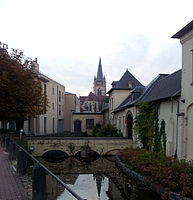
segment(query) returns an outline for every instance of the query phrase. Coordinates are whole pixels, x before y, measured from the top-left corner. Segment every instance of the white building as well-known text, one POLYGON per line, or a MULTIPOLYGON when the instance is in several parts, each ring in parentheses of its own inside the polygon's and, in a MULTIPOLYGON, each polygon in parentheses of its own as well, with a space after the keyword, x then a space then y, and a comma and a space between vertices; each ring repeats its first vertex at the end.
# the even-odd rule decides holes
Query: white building
POLYGON ((65 95, 65 86, 62 85, 54 80, 43 74, 39 72, 39 66, 36 59, 33 63, 34 69, 38 75, 39 79, 42 83, 43 93, 47 96, 48 102, 47 112, 45 114, 37 116, 36 118, 32 118, 24 122, 24 132, 27 134, 40 135, 45 134, 60 133, 64 132, 64 123, 65 125, 64 119, 64 115, 65 95))
MULTIPOLYGON (((193 159, 193 21, 192 21, 173 36, 171 38, 179 38, 182 45, 182 69, 170 74, 159 74, 147 87, 139 86, 134 87, 129 91, 128 89, 124 91, 117 91, 114 89, 121 82, 113 82, 113 86, 109 93, 110 98, 109 109, 110 122, 120 129, 124 136, 133 139, 134 144, 136 144, 136 134, 133 128, 135 118, 138 112, 136 104, 139 102, 159 102, 159 109, 158 113, 159 123, 163 120, 165 121, 165 128, 167 136, 166 153, 169 156, 176 156, 179 158, 193 159)), ((128 76, 124 83, 132 84, 131 78, 128 76)))
POLYGON ((181 95, 179 103, 179 114, 180 112, 179 119, 179 129, 177 134, 178 142, 178 153, 179 157, 184 157, 188 159, 193 159, 193 21, 192 21, 188 24, 174 35, 173 34, 172 38, 179 38, 182 45, 182 68, 181 95))

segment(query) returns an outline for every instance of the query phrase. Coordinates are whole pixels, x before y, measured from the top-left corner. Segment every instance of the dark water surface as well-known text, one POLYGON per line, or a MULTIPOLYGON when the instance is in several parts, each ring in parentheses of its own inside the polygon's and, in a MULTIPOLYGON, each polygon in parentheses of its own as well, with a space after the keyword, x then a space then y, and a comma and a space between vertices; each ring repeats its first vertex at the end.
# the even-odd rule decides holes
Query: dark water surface
MULTIPOLYGON (((89 200, 160 200, 161 198, 147 188, 121 173, 117 168, 114 162, 112 158, 99 158, 98 160, 91 162, 81 162, 74 158, 68 158, 64 161, 60 163, 49 163, 41 159, 41 162, 49 169, 54 173, 58 175, 64 182, 83 198, 89 200)), ((66 190, 57 183, 54 179, 47 175, 47 200, 75 200, 75 198, 66 190)))

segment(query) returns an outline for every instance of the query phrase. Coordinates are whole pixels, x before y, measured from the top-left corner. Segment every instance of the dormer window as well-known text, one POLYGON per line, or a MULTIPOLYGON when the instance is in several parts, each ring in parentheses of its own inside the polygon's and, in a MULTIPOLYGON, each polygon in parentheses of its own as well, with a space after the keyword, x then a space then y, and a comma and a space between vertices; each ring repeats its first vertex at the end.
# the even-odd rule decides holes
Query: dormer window
POLYGON ((132 88, 132 82, 130 81, 128 81, 128 87, 131 88, 132 88))

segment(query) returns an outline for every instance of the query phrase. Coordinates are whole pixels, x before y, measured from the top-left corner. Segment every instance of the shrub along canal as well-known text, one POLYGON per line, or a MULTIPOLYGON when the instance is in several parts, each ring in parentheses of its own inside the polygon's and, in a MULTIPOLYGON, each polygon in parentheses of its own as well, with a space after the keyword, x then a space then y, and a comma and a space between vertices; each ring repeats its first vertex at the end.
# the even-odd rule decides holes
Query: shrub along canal
MULTIPOLYGON (((114 161, 114 157, 101 157, 91 162, 81 161, 77 159, 72 157, 68 157, 63 161, 59 163, 55 163, 47 162, 41 158, 38 159, 49 169, 54 173, 58 175, 64 182, 83 198, 89 200, 158 200, 162 198, 141 184, 129 177, 120 172, 116 166, 114 161)), ((47 175, 46 181, 47 187, 47 200, 55 200, 53 199, 62 200, 76 200, 70 194, 56 183, 57 182, 47 175)))

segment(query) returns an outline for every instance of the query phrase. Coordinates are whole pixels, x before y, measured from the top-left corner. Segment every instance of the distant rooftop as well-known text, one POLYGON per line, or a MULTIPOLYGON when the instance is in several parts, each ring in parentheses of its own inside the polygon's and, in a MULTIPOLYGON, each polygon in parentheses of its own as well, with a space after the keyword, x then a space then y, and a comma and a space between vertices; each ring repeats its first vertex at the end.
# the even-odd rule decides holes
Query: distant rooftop
POLYGON ((181 70, 179 70, 169 75, 167 74, 160 74, 149 83, 145 88, 140 86, 136 86, 131 92, 131 94, 112 112, 118 112, 128 107, 130 107, 134 105, 139 102, 157 101, 170 98, 179 96, 181 92, 181 70), (137 98, 133 98, 133 94, 137 92, 140 96, 137 98))
POLYGON ((126 71, 120 79, 119 81, 113 81, 111 85, 114 86, 107 92, 108 94, 113 90, 131 90, 137 86, 143 86, 127 69, 126 71))

